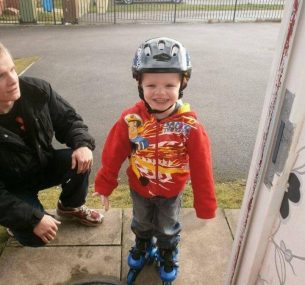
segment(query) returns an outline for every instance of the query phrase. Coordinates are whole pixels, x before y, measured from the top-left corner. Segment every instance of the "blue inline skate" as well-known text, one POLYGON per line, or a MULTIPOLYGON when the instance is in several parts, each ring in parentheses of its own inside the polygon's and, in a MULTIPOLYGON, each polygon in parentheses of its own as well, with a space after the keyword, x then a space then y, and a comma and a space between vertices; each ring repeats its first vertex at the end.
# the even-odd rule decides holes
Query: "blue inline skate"
POLYGON ((174 280, 176 279, 178 272, 178 258, 177 260, 178 254, 178 250, 179 249, 176 248, 172 249, 158 249, 156 256, 157 263, 161 280, 163 285, 171 285, 174 280))
POLYGON ((155 244, 152 240, 148 240, 140 239, 136 238, 136 244, 131 249, 128 258, 128 264, 130 268, 130 269, 127 276, 127 283, 128 285, 132 285, 136 279, 138 275, 146 264, 150 264, 153 263, 156 257, 157 248, 155 244))

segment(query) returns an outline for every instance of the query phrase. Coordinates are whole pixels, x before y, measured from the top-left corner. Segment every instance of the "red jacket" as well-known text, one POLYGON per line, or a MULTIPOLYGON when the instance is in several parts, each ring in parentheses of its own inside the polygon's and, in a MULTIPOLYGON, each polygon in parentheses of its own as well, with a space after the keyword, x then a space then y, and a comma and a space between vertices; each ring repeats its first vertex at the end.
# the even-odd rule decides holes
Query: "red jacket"
POLYGON ((199 218, 214 218, 217 205, 215 196, 209 139, 203 127, 196 119, 196 114, 191 112, 188 104, 183 104, 174 115, 158 121, 152 114, 148 112, 142 100, 132 107, 124 111, 121 116, 112 128, 106 140, 102 154, 102 165, 97 174, 95 181, 95 191, 108 197, 118 184, 117 179, 122 163, 129 157, 129 165, 127 172, 130 188, 144 197, 162 196, 168 198, 178 195, 184 188, 189 177, 191 177, 192 187, 194 195, 194 207, 199 218))

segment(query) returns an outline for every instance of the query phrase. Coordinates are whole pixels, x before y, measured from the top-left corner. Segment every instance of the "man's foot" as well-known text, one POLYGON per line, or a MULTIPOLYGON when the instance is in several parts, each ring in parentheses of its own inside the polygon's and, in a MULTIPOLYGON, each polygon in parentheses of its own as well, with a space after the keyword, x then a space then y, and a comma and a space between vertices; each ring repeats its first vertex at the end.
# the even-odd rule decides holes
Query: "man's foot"
POLYGON ((62 201, 58 201, 57 208, 57 213, 59 216, 74 219, 76 219, 81 223, 87 226, 96 226, 102 223, 104 216, 98 212, 94 210, 89 209, 87 206, 83 205, 77 208, 64 207, 61 202, 62 201))

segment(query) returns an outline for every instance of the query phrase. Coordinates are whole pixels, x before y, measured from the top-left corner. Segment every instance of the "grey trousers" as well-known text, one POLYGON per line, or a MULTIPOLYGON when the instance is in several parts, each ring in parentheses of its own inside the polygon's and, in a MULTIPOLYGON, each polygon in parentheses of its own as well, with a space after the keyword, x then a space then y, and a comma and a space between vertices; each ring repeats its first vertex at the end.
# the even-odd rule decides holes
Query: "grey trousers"
POLYGON ((131 226, 131 228, 138 239, 150 239, 154 237, 157 239, 157 247, 164 249, 170 249, 175 248, 180 240, 180 234, 181 229, 180 216, 182 193, 172 198, 157 197, 149 198, 144 198, 134 191, 132 189, 130 192, 133 203, 133 216, 131 226))

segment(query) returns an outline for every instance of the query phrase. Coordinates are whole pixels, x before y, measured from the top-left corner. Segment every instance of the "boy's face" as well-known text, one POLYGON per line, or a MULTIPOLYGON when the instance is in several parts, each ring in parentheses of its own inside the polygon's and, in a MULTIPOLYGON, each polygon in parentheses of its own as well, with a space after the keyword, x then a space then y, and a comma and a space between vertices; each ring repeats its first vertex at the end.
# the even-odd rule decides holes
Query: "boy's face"
MULTIPOLYGON (((142 79, 142 86, 144 94, 144 99, 149 105, 152 109, 162 111, 168 108, 173 105, 173 108, 178 99, 181 80, 180 74, 176 73, 144 73, 142 79)), ((166 113, 170 114, 173 110, 169 109, 166 113)))

